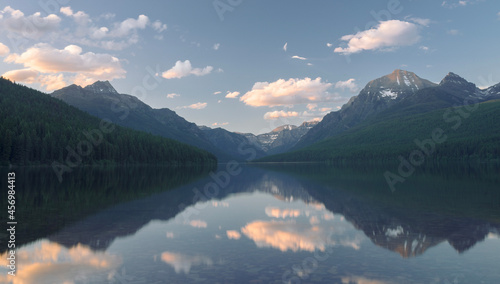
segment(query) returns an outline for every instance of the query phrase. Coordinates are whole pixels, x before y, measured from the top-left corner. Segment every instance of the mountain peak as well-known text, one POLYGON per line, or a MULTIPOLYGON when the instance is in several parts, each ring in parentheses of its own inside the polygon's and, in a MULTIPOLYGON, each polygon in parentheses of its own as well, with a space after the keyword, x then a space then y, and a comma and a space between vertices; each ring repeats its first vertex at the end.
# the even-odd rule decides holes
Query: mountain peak
POLYGON ((86 86, 84 89, 91 91, 94 93, 98 94, 101 93, 107 93, 118 94, 118 93, 114 88, 109 81, 105 80, 107 81, 97 81, 91 85, 86 86))
POLYGON ((466 90, 472 92, 474 92, 476 88, 476 85, 468 81, 456 74, 452 72, 450 72, 440 81, 439 86, 458 88, 462 90, 466 90))
POLYGON ((415 73, 399 69, 395 69, 392 73, 371 81, 366 85, 362 92, 363 92, 375 97, 386 97, 392 99, 400 98, 400 94, 404 96, 410 93, 414 93, 420 89, 436 86, 436 84, 424 79, 418 77, 415 73))

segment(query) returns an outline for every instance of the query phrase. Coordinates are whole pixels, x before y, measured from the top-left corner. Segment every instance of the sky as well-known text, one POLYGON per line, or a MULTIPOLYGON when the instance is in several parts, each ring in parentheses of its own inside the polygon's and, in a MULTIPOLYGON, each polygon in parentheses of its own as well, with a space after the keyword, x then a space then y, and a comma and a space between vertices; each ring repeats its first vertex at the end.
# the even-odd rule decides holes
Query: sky
POLYGON ((260 134, 284 124, 300 125, 304 121, 319 120, 330 111, 336 111, 370 81, 390 73, 396 69, 408 70, 425 79, 438 83, 449 72, 453 72, 483 88, 500 82, 500 2, 492 0, 447 0, 293 1, 240 0, 126 1, 96 1, 52 0, 18 1, 0 1, 0 76, 48 93, 72 84, 85 86, 99 80, 109 80, 118 92, 133 95, 154 108, 170 108, 190 122, 211 127, 222 127, 231 131, 260 134))

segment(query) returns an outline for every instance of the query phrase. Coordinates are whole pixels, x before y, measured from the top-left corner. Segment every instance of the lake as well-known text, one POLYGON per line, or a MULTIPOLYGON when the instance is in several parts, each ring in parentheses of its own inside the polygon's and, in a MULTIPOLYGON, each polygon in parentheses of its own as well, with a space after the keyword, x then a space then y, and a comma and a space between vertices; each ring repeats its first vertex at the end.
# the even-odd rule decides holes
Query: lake
MULTIPOLYGON (((337 167, 311 164, 305 165, 244 166, 237 164, 223 164, 218 169, 150 167, 82 168, 65 175, 61 184, 49 168, 16 169, 16 277, 7 277, 7 231, 1 232, 0 283, 355 283, 360 284, 403 283, 500 283, 500 167, 496 165, 446 165, 420 169, 391 190, 384 177, 384 172, 395 167, 337 167)), ((7 169, 0 169, 3 189, 7 186, 7 169)), ((2 210, 7 211, 6 196, 1 196, 2 210)))

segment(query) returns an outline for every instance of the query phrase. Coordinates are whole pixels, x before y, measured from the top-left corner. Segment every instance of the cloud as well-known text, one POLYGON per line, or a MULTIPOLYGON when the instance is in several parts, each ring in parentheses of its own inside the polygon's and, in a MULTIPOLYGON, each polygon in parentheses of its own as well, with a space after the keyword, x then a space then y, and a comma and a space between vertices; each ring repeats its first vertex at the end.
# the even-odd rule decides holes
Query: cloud
POLYGON ((478 2, 485 1, 483 0, 463 0, 455 1, 457 0, 454 0, 450 1, 443 1, 442 4, 443 7, 452 9, 453 8, 460 7, 464 7, 468 5, 476 4, 478 2))
POLYGON ((322 82, 320 77, 313 80, 307 77, 303 79, 293 78, 287 79, 289 80, 280 79, 274 82, 259 82, 255 83, 251 90, 241 97, 239 99, 248 105, 257 107, 262 106, 268 106, 268 107, 299 104, 315 103, 338 100, 339 98, 338 94, 331 94, 326 91, 333 85, 329 83, 322 82))
POLYGON ((409 20, 410 21, 418 24, 422 26, 428 27, 431 23, 432 21, 429 19, 420 18, 416 17, 406 17, 405 19, 409 20))
POLYGON ((226 232, 227 236, 229 239, 233 239, 237 240, 241 238, 241 234, 237 231, 233 230, 227 230, 226 232))
MULTIPOLYGON (((146 15, 140 15, 136 18, 128 18, 122 21, 108 23, 106 26, 98 25, 103 19, 109 21, 114 18, 114 14, 105 14, 93 19, 91 16, 82 11, 75 12, 69 7, 62 7, 60 10, 61 14, 73 19, 74 25, 60 32, 60 36, 69 42, 111 50, 121 50, 140 41, 138 31, 150 27, 158 33, 160 33, 167 29, 167 25, 158 20, 152 23, 146 15)), ((155 38, 161 39, 163 35, 155 35, 155 38)))
POLYGON ((0 43, 0 56, 5 56, 9 54, 10 50, 7 46, 2 43, 0 43))
POLYGON ((220 43, 217 43, 213 45, 213 49, 215 50, 219 50, 220 47, 220 43))
POLYGON ((152 25, 153 29, 159 33, 160 33, 166 30, 167 29, 167 25, 162 23, 161 21, 157 20, 156 21, 152 23, 152 25))
POLYGON ((223 92, 219 91, 217 91, 213 93, 215 95, 220 94, 223 92))
POLYGON ((283 47, 283 49, 286 53, 287 49, 287 44, 289 43, 286 42, 283 47))
POLYGON ((193 220, 189 222, 189 225, 196 228, 205 228, 207 227, 207 223, 205 221, 199 220, 193 220))
POLYGON ((355 79, 353 78, 351 78, 345 81, 340 81, 336 82, 335 87, 335 88, 343 90, 348 89, 351 93, 355 93, 359 90, 359 86, 355 83, 355 79))
POLYGON ((388 21, 380 21, 378 26, 369 30, 361 31, 355 34, 342 36, 341 40, 347 42, 347 47, 338 47, 334 49, 334 52, 344 54, 351 54, 360 52, 366 50, 378 50, 392 48, 396 48, 400 46, 407 46, 415 44, 420 40, 419 27, 413 23, 397 20, 390 20, 388 21))
POLYGON ((54 14, 50 14, 45 17, 42 17, 40 12, 37 12, 32 15, 26 17, 22 11, 14 9, 7 5, 0 13, 0 29, 9 31, 24 37, 32 39, 37 39, 50 32, 58 30, 61 18, 54 14))
POLYGON ((29 84, 31 84, 37 81, 37 78, 39 74, 39 72, 29 68, 25 69, 15 70, 12 70, 7 72, 2 75, 4 77, 16 82, 23 82, 29 84))
MULTIPOLYGON (((126 72, 121 66, 119 59, 108 54, 97 54, 92 52, 82 53, 82 48, 75 45, 69 45, 62 49, 54 48, 48 44, 40 43, 28 49, 21 54, 12 53, 3 61, 10 63, 21 64, 28 69, 19 70, 15 70, 9 75, 16 76, 26 75, 29 69, 32 75, 36 72, 40 73, 38 80, 43 85, 47 86, 48 91, 55 88, 53 86, 65 87, 65 79, 65 75, 69 75, 68 80, 80 85, 85 85, 98 80, 111 80, 125 77, 126 72)), ((29 83, 31 76, 27 76, 26 83, 29 83)))
POLYGON ((214 263, 211 259, 205 256, 191 256, 183 254, 165 251, 161 255, 161 260, 173 267, 176 273, 182 273, 188 274, 192 266, 205 265, 210 266, 214 263))
POLYGON ((187 106, 178 107, 178 109, 193 109, 200 110, 206 108, 207 104, 205 101, 205 103, 197 102, 199 103, 195 103, 187 106))
POLYGON ((499 21, 500 19, 500 12, 498 12, 497 14, 499 21))
POLYGON ((316 104, 308 104, 307 103, 306 108, 311 111, 317 108, 318 105, 316 104))
MULTIPOLYGON (((218 122, 214 123, 213 122, 212 127, 217 127, 229 125, 229 122, 217 123, 218 122)), ((217 207, 216 205, 215 207, 217 207)))
POLYGON ((207 66, 202 69, 203 68, 193 68, 190 61, 186 60, 183 62, 179 60, 175 64, 172 68, 162 73, 162 77, 168 79, 185 77, 191 75, 199 76, 203 76, 208 74, 213 70, 213 66, 207 66))
POLYGON ((171 93, 169 94, 167 94, 167 98, 172 99, 176 97, 179 97, 180 95, 181 94, 171 93))
POLYGON ((230 92, 228 91, 225 97, 226 98, 236 98, 241 94, 238 92, 230 92))
POLYGON ((454 35, 452 36, 458 35, 460 34, 459 30, 455 29, 450 29, 452 30, 448 30, 447 33, 450 35, 454 35))
POLYGON ((327 48, 328 47, 332 47, 334 45, 331 43, 326 43, 327 48))
POLYGON ((296 56, 292 56, 292 59, 307 60, 307 58, 295 55, 296 56))
POLYGON ((275 119, 282 117, 298 117, 299 115, 299 113, 290 111, 286 112, 282 110, 280 111, 278 111, 268 112, 264 114, 264 119, 268 120, 275 119))

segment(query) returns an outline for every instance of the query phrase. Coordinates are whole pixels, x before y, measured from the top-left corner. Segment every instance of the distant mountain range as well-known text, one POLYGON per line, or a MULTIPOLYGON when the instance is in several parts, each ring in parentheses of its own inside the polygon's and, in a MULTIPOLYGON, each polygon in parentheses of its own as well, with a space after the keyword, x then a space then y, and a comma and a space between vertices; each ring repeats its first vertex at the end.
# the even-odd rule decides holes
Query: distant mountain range
POLYGON ((497 150, 500 146, 500 130, 497 122, 500 117, 500 104, 496 103, 485 105, 473 113, 468 110, 456 109, 464 105, 471 109, 473 108, 469 105, 500 99, 500 83, 485 89, 479 89, 472 83, 451 72, 438 84, 422 79, 410 71, 396 70, 390 74, 369 82, 363 89, 338 111, 329 113, 323 120, 305 134, 291 150, 295 152, 274 157, 267 157, 262 161, 302 161, 357 158, 362 159, 378 159, 411 152, 416 147, 413 139, 429 137, 433 129, 440 125, 444 130, 452 127, 451 134, 446 137, 453 137, 445 142, 449 144, 448 152, 441 151, 440 155, 446 155, 455 157, 476 156, 498 158, 497 150), (457 149, 449 150, 452 144, 457 149), (459 124, 468 126, 458 128, 459 124))
POLYGON ((227 161, 232 159, 245 160, 249 158, 260 158, 270 154, 282 153, 293 147, 306 132, 316 124, 315 122, 305 123, 300 126, 285 126, 275 129, 270 133, 258 135, 231 132, 221 128, 214 129, 204 126, 199 126, 186 120, 168 108, 154 109, 133 96, 125 94, 119 94, 109 82, 98 81, 93 84, 83 88, 76 85, 72 85, 53 92, 51 96, 59 99, 94 116, 104 119, 108 119, 119 125, 177 140, 200 148, 215 154, 220 161, 227 161), (244 149, 252 147, 253 155, 244 149))

